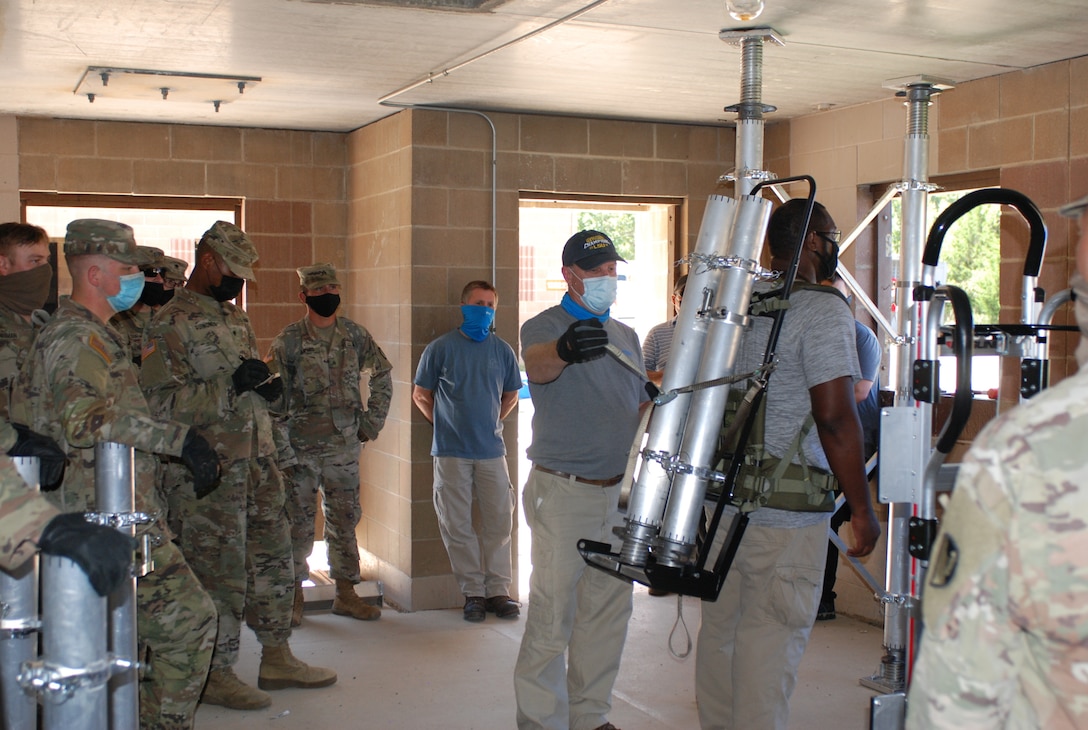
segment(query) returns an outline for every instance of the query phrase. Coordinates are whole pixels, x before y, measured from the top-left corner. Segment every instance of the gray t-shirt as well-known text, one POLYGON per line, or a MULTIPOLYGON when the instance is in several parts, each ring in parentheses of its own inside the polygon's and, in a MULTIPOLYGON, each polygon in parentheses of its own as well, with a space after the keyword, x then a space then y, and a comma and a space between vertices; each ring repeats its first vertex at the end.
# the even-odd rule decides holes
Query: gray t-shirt
MULTIPOLYGON (((766 396, 767 402, 765 428, 766 449, 770 455, 780 457, 786 452, 811 412, 809 388, 848 375, 855 381, 862 379, 857 354, 854 320, 846 302, 834 292, 798 288, 792 293, 776 348, 777 368, 770 377, 766 396)), ((755 369, 762 361, 771 325, 770 317, 753 317, 751 327, 742 340, 737 373, 755 369)), ((830 513, 796 512, 761 507, 751 514, 751 523, 771 527, 798 527, 810 525, 829 518, 830 513)), ((816 428, 812 428, 802 446, 808 465, 829 469, 816 428)))
MULTIPOLYGON (((607 479, 624 473, 640 417, 639 404, 649 398, 644 388, 645 378, 640 379, 608 355, 590 362, 570 364, 552 383, 528 383, 534 409, 532 443, 527 452, 529 459, 540 466, 591 479, 607 479)), ((532 345, 558 339, 576 319, 560 306, 555 306, 528 320, 521 328, 522 353, 532 345)), ((630 327, 610 318, 604 324, 610 343, 616 345, 633 363, 642 364, 642 354, 637 335, 630 327)))

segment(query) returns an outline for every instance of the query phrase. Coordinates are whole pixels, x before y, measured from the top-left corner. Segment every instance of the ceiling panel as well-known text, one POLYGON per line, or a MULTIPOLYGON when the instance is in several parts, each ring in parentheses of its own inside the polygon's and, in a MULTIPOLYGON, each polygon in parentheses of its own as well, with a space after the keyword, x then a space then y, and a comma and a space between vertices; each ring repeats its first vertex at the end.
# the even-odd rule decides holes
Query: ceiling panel
MULTIPOLYGON (((723 0, 513 0, 485 3, 486 11, 440 10, 405 5, 315 0, 7 0, 2 7, 0 113, 343 131, 358 128, 397 110, 379 101, 525 112, 715 124, 735 118, 721 109, 740 100, 741 50, 718 39, 719 29, 739 27, 726 13, 723 0), (214 110, 212 104, 179 94, 165 100, 153 90, 145 95, 99 93, 93 104, 74 91, 88 65, 261 78, 261 84, 214 110)), ((765 46, 762 66, 764 103, 776 106, 778 120, 809 113, 819 104, 848 105, 889 97, 886 79, 925 74, 961 82, 1088 54, 1088 17, 1083 0, 1025 3, 1013 0, 767 0, 765 13, 751 25, 772 26, 785 44, 765 46)))

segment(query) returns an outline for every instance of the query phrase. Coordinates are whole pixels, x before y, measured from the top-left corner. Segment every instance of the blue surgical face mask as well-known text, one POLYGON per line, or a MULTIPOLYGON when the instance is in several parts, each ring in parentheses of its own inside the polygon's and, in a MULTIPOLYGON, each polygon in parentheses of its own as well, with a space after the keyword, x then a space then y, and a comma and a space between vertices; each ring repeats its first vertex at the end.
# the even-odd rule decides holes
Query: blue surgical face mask
POLYGON ((618 276, 604 276, 581 279, 584 288, 584 292, 581 297, 584 305, 590 311, 600 314, 607 312, 616 299, 618 283, 618 276))
POLYGON ((463 333, 471 339, 478 342, 485 340, 489 334, 495 315, 495 310, 490 307, 479 305, 461 305, 461 311, 463 318, 463 323, 460 328, 463 333))
POLYGON ((117 294, 107 297, 108 302, 115 312, 121 312, 130 309, 139 299, 143 289, 145 277, 141 271, 136 273, 119 276, 120 288, 117 294))

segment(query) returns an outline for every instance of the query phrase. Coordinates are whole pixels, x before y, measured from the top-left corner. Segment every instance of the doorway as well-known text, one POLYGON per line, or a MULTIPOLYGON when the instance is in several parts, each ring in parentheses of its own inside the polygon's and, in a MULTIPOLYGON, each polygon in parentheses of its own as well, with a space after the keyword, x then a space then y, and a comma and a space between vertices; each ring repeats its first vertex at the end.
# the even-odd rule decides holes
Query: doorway
MULTIPOLYGON (((519 209, 519 329, 524 322, 560 302, 567 289, 562 274, 562 242, 579 230, 590 228, 608 233, 626 262, 619 263, 619 282, 617 300, 611 310, 611 316, 633 328, 642 342, 651 328, 672 316, 670 297, 674 280, 684 271, 674 265, 684 254, 680 225, 684 201, 680 199, 644 199, 584 196, 566 198, 523 194, 519 209)), ((532 440, 532 402, 528 394, 527 380, 522 367, 523 386, 518 406, 517 483, 518 498, 517 533, 517 584, 522 602, 528 598, 531 567, 530 532, 525 522, 520 495, 531 466, 525 454, 532 440)))

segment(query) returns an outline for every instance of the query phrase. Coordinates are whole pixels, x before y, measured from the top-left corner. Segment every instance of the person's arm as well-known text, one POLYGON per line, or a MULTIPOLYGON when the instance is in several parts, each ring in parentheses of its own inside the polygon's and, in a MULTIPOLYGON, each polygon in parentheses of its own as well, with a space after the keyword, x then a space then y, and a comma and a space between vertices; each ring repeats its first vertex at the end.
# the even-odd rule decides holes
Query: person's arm
POLYGON ((502 392, 500 403, 500 420, 505 419, 512 411, 518 402, 519 391, 515 391, 502 392))
POLYGON ((854 535, 854 544, 847 553, 853 557, 862 557, 871 553, 881 532, 873 508, 864 466, 862 433, 853 396, 853 385, 851 376, 843 376, 814 386, 809 390, 813 417, 824 453, 851 510, 851 525, 854 535))
POLYGON ((391 364, 381 349, 364 328, 366 343, 364 352, 358 353, 361 371, 366 369, 371 373, 369 382, 370 394, 366 409, 360 416, 360 431, 370 440, 375 440, 383 427, 391 404, 392 386, 391 364))
POLYGON ((860 403, 865 400, 868 396, 874 383, 874 380, 860 380, 855 383, 853 388, 855 403, 860 403))
POLYGON ((560 358, 557 351, 557 340, 534 344, 524 349, 523 353, 526 375, 530 382, 541 384, 551 382, 557 379, 569 363, 560 358))
POLYGON ((434 424, 434 405, 433 390, 424 388, 418 385, 414 385, 412 395, 413 402, 430 423, 434 424))

